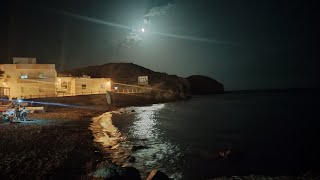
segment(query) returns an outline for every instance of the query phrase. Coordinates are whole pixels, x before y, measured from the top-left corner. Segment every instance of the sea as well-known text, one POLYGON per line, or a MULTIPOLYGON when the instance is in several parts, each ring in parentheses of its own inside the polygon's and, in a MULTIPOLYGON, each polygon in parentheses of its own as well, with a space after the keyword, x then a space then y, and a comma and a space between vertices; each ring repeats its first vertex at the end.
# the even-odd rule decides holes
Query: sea
POLYGON ((223 94, 203 96, 195 96, 189 100, 138 107, 129 107, 106 113, 94 119, 91 128, 95 137, 95 141, 103 145, 102 151, 110 154, 113 162, 125 166, 133 166, 139 170, 143 178, 147 177, 151 170, 158 169, 174 179, 208 179, 216 177, 227 176, 262 175, 271 176, 299 176, 310 171, 319 170, 320 162, 319 134, 320 130, 320 95, 318 91, 306 90, 297 90, 293 91, 250 91, 230 92, 223 94), (130 163, 128 159, 133 156, 135 161, 130 163), (132 150, 133 146, 141 146, 136 150, 132 150))

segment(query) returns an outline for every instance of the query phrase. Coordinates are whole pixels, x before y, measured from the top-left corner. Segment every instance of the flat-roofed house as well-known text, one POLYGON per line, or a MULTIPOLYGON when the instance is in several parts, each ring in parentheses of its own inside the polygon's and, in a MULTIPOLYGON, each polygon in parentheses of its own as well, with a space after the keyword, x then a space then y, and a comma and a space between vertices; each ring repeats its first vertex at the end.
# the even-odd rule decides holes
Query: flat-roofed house
POLYGON ((57 73, 55 68, 55 64, 36 64, 35 58, 23 58, 14 62, 16 64, 0 64, 0 71, 3 72, 0 78, 0 88, 4 92, 0 91, 2 94, 7 96, 10 98, 15 97, 20 98, 24 98, 47 96, 51 96, 56 95, 56 81, 57 73))
POLYGON ((111 79, 109 78, 92 78, 89 76, 85 76, 81 77, 57 77, 57 89, 58 95, 78 95, 93 94, 97 94, 104 93, 107 91, 111 91, 111 79))

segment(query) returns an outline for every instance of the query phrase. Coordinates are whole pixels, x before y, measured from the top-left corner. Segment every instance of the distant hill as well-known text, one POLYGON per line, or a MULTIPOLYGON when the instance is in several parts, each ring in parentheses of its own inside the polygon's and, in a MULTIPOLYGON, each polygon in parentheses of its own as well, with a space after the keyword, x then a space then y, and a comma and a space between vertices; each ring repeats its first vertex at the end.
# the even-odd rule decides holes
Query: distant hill
POLYGON ((168 91, 170 90, 179 96, 183 98, 189 95, 190 88, 189 83, 186 79, 179 77, 175 75, 169 75, 165 73, 156 72, 135 64, 131 63, 109 63, 107 64, 99 65, 95 66, 91 66, 69 70, 64 71, 57 74, 60 76, 73 76, 80 77, 84 75, 90 76, 94 78, 105 77, 111 78, 112 82, 133 85, 137 85, 138 76, 148 76, 150 88, 151 87, 155 89, 159 89, 168 91))
POLYGON ((149 87, 162 90, 173 92, 176 97, 183 98, 189 97, 192 94, 206 94, 219 93, 224 92, 224 88, 222 84, 215 80, 209 77, 198 75, 191 76, 186 78, 179 77, 175 75, 169 75, 165 73, 157 72, 151 70, 135 64, 131 63, 109 63, 101 65, 94 66, 90 66, 82 68, 78 68, 57 73, 60 76, 71 76, 82 77, 83 75, 87 75, 96 78, 104 77, 111 78, 113 83, 118 83, 132 85, 137 85, 138 76, 148 76, 149 82, 149 87))
POLYGON ((209 77, 200 75, 194 75, 187 78, 185 78, 189 81, 190 85, 190 90, 193 95, 198 95, 211 94, 222 93, 224 92, 224 88, 223 84, 209 77))

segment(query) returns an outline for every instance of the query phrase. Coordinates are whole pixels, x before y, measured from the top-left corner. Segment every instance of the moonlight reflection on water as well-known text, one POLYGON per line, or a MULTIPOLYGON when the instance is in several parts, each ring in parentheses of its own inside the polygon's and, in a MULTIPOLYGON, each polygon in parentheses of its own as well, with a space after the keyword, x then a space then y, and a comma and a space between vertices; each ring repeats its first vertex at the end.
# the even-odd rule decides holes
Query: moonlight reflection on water
MULTIPOLYGON (((94 135, 95 139, 94 141, 102 144, 104 151, 111 155, 111 159, 115 163, 126 166, 133 166, 140 170, 142 177, 147 176, 152 169, 159 169, 169 174, 177 173, 178 171, 173 169, 171 170, 165 169, 169 163, 171 164, 176 162, 182 155, 179 146, 171 142, 168 138, 164 138, 163 133, 159 127, 162 124, 159 121, 159 115, 160 111, 166 108, 166 104, 157 104, 152 106, 140 107, 135 107, 133 108, 135 112, 131 112, 132 108, 123 109, 124 113, 117 118, 112 117, 112 113, 118 113, 116 112, 108 112, 98 117, 94 118, 90 128, 94 135), (118 124, 118 123, 128 127, 127 131, 120 128, 121 134, 117 127, 113 125, 113 123, 118 124), (137 145, 141 145, 147 148, 141 149, 132 152, 131 148, 137 145), (127 156, 134 156, 137 160, 132 163, 128 162, 127 156), (122 119, 124 114, 128 118, 126 119, 122 119), (129 126, 128 124, 133 124, 129 126)), ((176 174, 175 177, 180 176, 176 174)))

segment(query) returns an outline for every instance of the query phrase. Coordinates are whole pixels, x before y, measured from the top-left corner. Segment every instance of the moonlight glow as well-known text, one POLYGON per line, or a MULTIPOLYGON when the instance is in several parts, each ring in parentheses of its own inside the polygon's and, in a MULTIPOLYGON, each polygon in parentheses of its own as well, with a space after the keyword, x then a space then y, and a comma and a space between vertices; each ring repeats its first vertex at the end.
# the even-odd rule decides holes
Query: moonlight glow
POLYGON ((145 29, 143 28, 140 30, 143 32, 145 32, 145 29))

